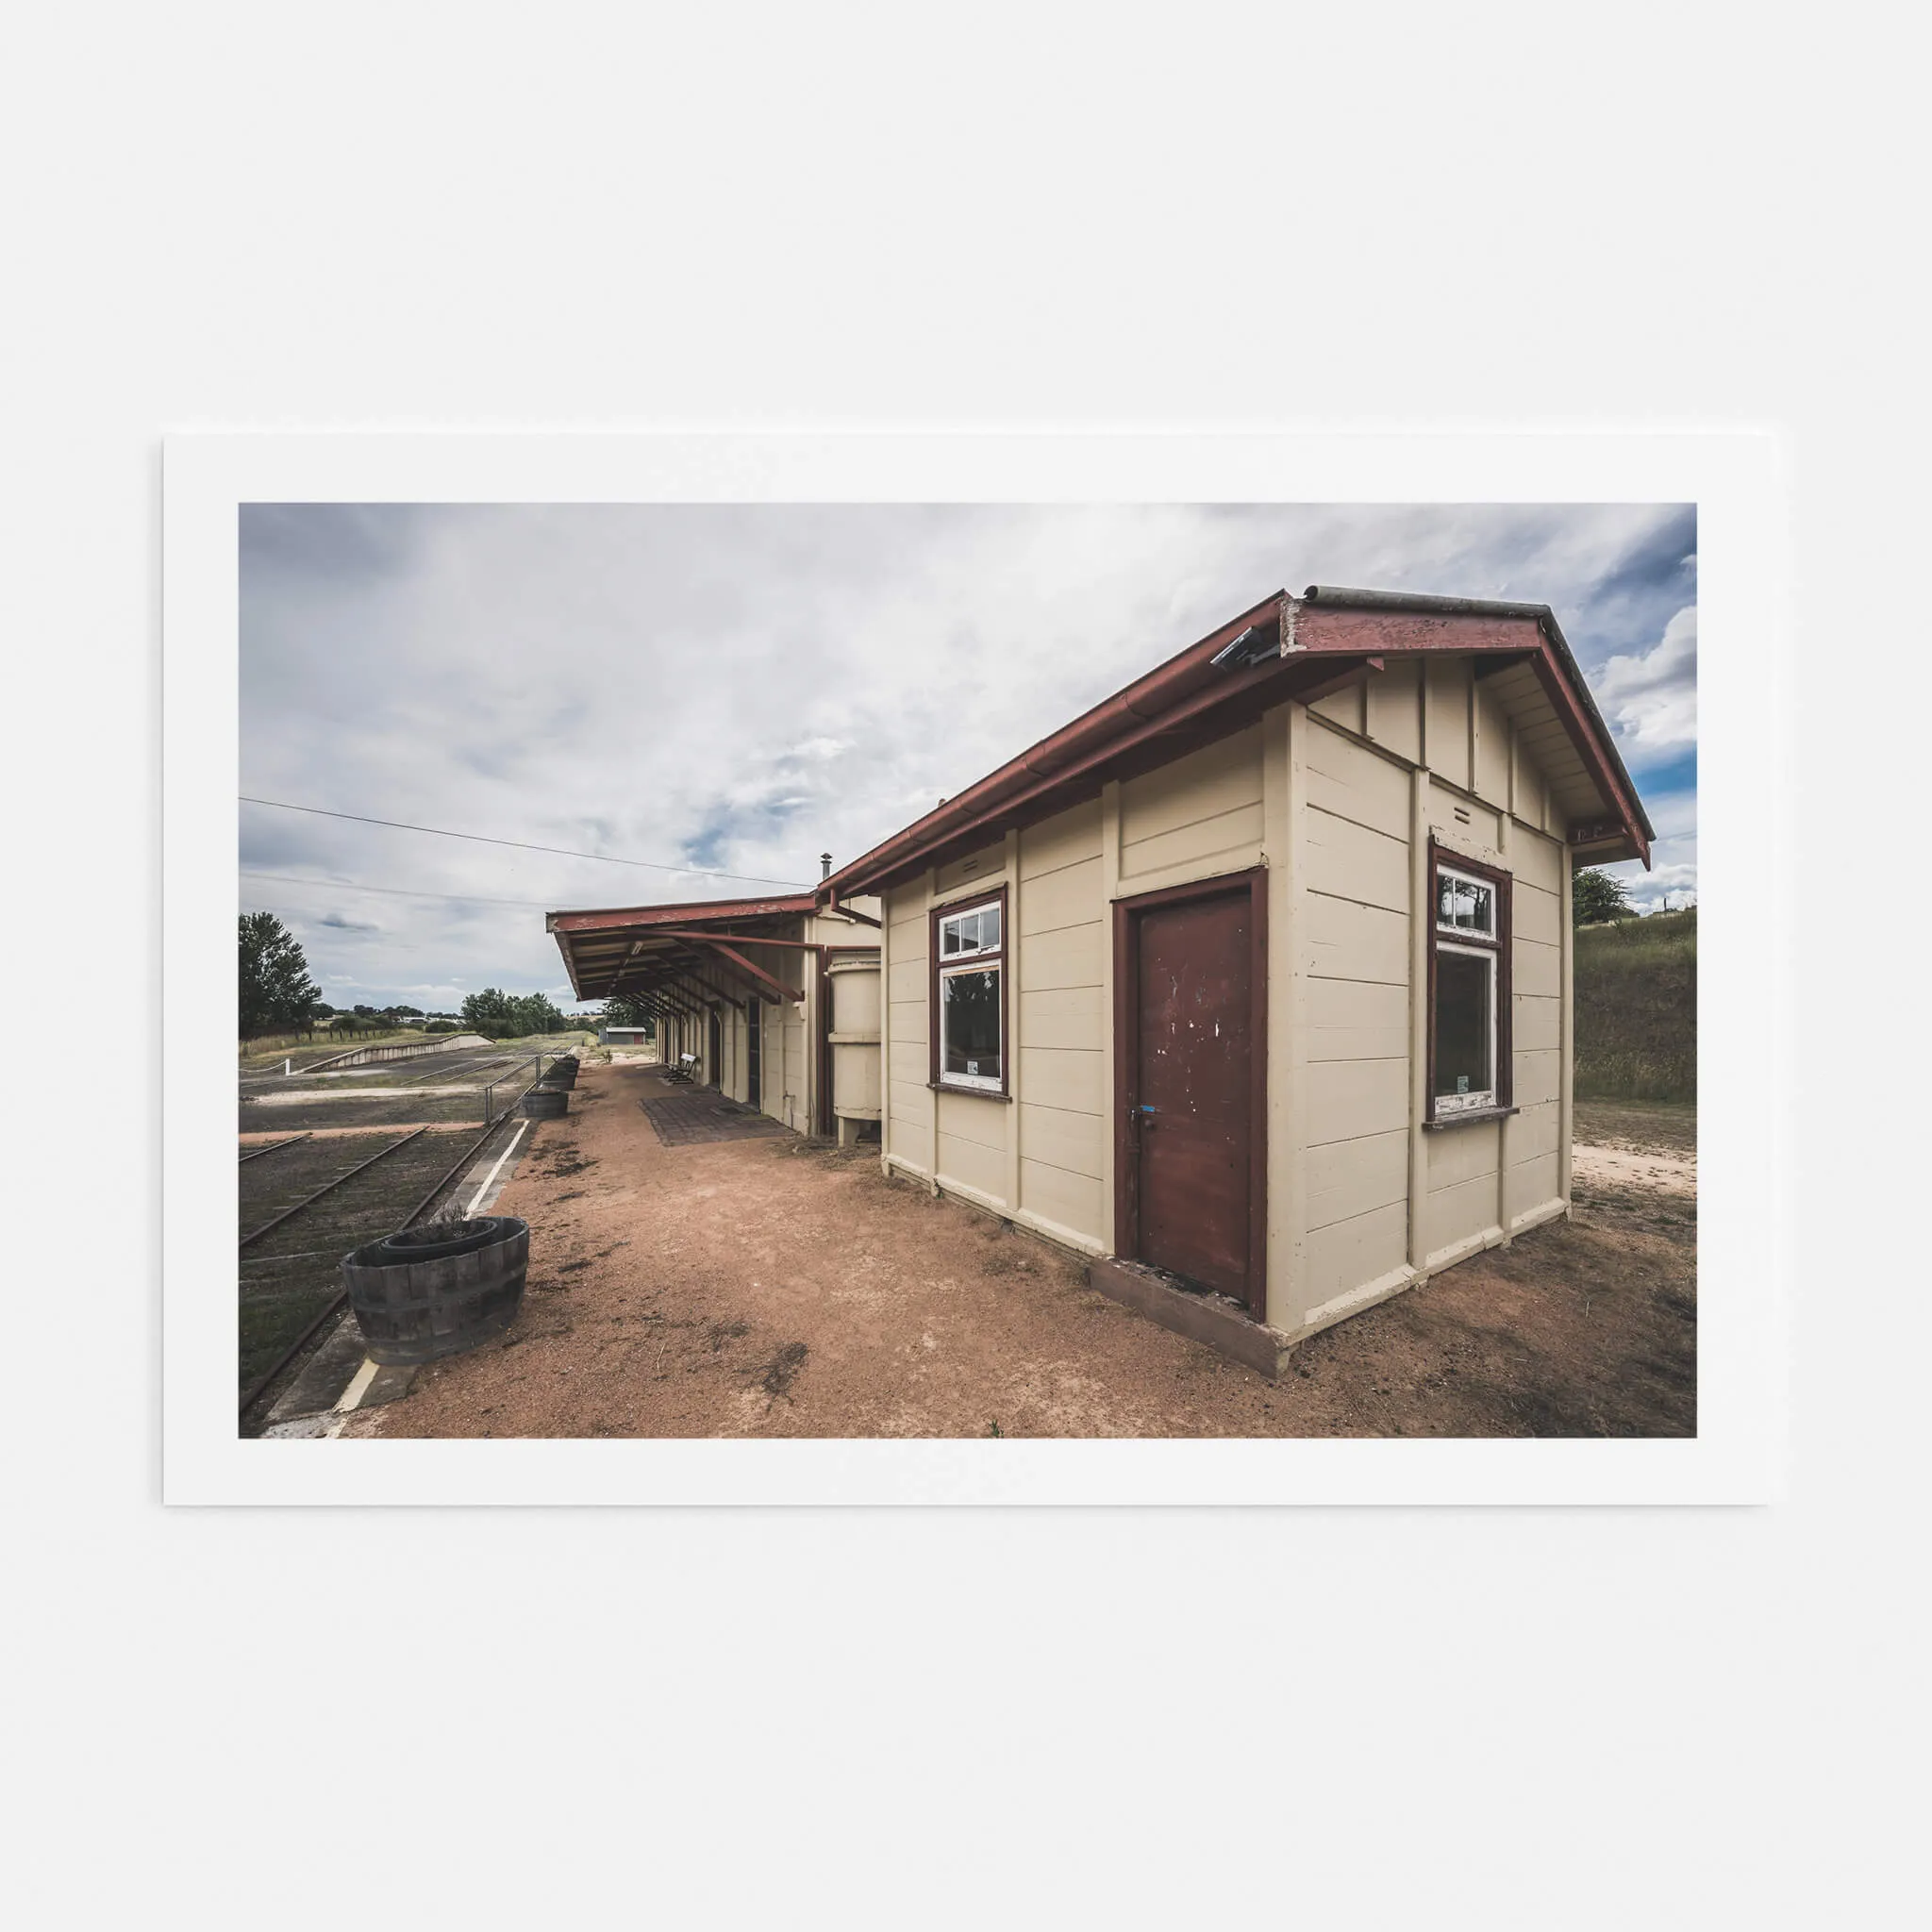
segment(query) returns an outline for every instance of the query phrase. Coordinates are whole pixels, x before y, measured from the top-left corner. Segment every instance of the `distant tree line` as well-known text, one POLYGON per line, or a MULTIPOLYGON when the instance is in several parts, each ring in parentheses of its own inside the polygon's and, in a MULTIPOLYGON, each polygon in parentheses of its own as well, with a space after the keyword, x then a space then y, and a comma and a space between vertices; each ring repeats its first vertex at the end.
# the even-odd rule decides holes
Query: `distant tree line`
POLYGON ((573 1024, 545 994, 512 995, 493 988, 467 996, 460 1016, 465 1026, 492 1040, 567 1031, 573 1024))

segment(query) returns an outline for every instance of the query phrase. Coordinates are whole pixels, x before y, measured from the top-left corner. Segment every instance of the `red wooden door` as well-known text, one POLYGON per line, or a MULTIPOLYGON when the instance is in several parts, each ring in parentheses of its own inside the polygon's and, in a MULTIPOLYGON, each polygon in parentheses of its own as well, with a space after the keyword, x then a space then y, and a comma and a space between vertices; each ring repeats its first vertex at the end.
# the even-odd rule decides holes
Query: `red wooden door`
POLYGON ((1256 1300, 1252 1243, 1255 1065, 1254 902, 1245 887, 1238 892, 1150 907, 1135 915, 1134 1076, 1129 1124, 1136 1152, 1136 1250, 1139 1258, 1251 1305, 1256 1300))

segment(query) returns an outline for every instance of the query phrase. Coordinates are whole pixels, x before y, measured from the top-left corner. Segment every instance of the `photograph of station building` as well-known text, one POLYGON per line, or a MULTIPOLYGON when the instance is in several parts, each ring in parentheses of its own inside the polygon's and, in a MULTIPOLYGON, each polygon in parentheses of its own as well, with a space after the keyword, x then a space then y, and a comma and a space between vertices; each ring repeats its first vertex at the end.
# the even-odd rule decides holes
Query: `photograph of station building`
POLYGON ((1571 872, 1648 855, 1655 833, 1554 614, 1540 606, 1317 587, 1263 600, 803 893, 780 899, 550 915, 579 997, 622 991, 652 1001, 670 1058, 695 1054, 703 1080, 800 1130, 877 1139, 882 1166, 1089 1257, 1093 1285, 1270 1373, 1291 1343, 1569 1210, 1573 1108, 1571 872))

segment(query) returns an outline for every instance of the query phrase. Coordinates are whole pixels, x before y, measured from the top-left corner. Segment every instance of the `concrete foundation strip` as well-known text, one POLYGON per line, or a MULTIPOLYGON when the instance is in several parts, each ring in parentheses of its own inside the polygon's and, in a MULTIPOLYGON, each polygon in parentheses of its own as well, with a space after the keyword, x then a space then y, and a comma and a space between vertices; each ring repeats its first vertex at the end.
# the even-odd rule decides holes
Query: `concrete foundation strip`
POLYGON ((470 1200, 466 1212, 466 1218, 474 1218, 480 1204, 488 1193, 498 1174, 510 1157, 530 1123, 525 1120, 519 1124, 517 1130, 470 1200))

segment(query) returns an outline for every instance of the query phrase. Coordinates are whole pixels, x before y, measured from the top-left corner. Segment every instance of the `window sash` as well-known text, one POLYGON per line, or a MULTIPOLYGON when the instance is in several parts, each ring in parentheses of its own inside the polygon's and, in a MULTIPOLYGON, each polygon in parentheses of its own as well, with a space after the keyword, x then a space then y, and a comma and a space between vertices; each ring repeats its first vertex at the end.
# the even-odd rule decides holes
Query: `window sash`
POLYGON ((1491 945, 1499 944, 1498 924, 1500 894, 1496 883, 1438 861, 1436 869, 1435 931, 1467 941, 1491 945), (1487 899, 1487 926, 1463 925, 1442 918, 1441 904, 1444 884, 1463 885, 1487 899))
POLYGON ((1002 960, 996 957, 974 956, 961 966, 950 962, 940 971, 938 991, 939 1075, 940 1085, 962 1087, 977 1091, 1001 1092, 1005 1091, 1007 1045, 1005 1038, 1005 990, 1002 960), (972 974, 991 975, 994 980, 992 1006, 997 1042, 993 1052, 1000 1071, 991 1074, 950 1069, 946 1063, 952 1047, 947 1033, 949 1008, 946 997, 946 983, 972 974))
POLYGON ((946 909, 939 917, 940 963, 943 968, 964 960, 996 957, 1003 949, 1003 905, 997 898, 969 906, 946 909), (973 920, 974 943, 948 948, 949 927, 957 931, 973 920), (990 914, 992 924, 991 939, 986 938, 986 920, 990 914))
POLYGON ((1497 945, 1497 920, 1501 907, 1501 895, 1493 879, 1484 879, 1439 862, 1436 868, 1436 930, 1478 944, 1497 945), (1446 885, 1466 885, 1476 894, 1488 899, 1488 925, 1459 925, 1443 917, 1443 889, 1446 885))
POLYGON ((1465 1093, 1444 1093, 1435 1091, 1441 1023, 1440 986, 1436 995, 1436 1010, 1432 1018, 1432 1049, 1430 1074, 1431 1102, 1437 1117, 1495 1108, 1498 1105, 1497 1071, 1500 1046, 1499 1024, 1499 959, 1496 950, 1444 941, 1438 944, 1438 957, 1452 955, 1477 960, 1485 967, 1487 1067, 1487 1083, 1465 1093))

